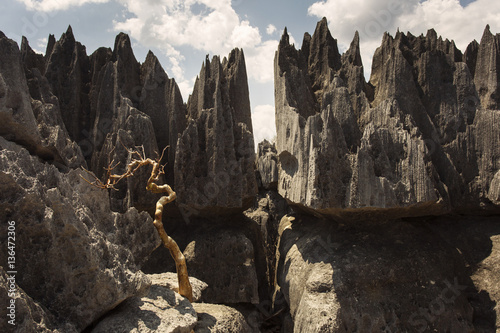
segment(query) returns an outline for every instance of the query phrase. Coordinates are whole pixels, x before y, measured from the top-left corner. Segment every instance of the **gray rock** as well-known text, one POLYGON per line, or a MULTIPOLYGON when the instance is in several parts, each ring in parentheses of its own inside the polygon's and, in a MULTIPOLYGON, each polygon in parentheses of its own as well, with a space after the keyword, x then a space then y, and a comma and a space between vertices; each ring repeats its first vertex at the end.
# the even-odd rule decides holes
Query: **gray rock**
POLYGON ((192 305, 188 300, 172 290, 162 286, 156 285, 152 285, 147 295, 143 297, 136 297, 130 298, 107 315, 92 329, 91 333, 124 332, 129 332, 148 333, 152 332, 173 333, 190 333, 197 322, 197 315, 192 305))
POLYGON ((73 325, 68 324, 57 327, 55 317, 42 306, 25 293, 15 282, 16 274, 7 274, 1 266, 0 268, 0 289, 6 301, 6 305, 1 308, 0 313, 4 319, 0 324, 0 329, 4 332, 31 332, 54 333, 61 333, 65 332, 72 333, 78 332, 73 325), (13 298, 9 293, 14 293, 13 298))
MULTIPOLYGON (((178 292, 178 277, 176 273, 166 272, 167 273, 153 274, 147 274, 148 277, 151 281, 153 285, 161 286, 178 292)), ((206 283, 194 277, 190 276, 189 279, 191 286, 193 290, 193 302, 197 302, 201 301, 203 292, 208 286, 206 283)))
MULTIPOLYGON (((72 170, 63 175, 53 166, 42 163, 20 147, 13 150, 0 150, 0 220, 16 221, 16 269, 23 274, 17 274, 16 282, 34 301, 44 306, 56 319, 58 323, 68 323, 80 331, 102 315, 128 298, 145 292, 151 281, 138 269, 148 256, 161 242, 147 212, 139 214, 135 208, 127 210, 125 214, 111 213, 107 193, 88 184, 81 177, 89 177, 82 170, 72 170)), ((7 234, 7 223, 1 223, 2 234, 7 234)), ((1 252, 0 260, 7 263, 6 252, 1 252)))
MULTIPOLYGON (((116 39, 112 59, 108 61, 100 71, 98 80, 100 83, 99 94, 95 102, 95 117, 91 140, 93 144, 91 168, 100 180, 107 176, 105 168, 113 161, 113 165, 119 163, 112 173, 122 174, 132 159, 139 156, 131 156, 127 150, 135 150, 142 145, 146 158, 158 158, 160 153, 158 148, 154 128, 150 117, 136 108, 132 99, 131 91, 140 90, 139 76, 133 74, 139 65, 135 60, 130 45, 129 37, 120 33, 116 39), (135 79, 137 85, 131 86, 135 79), (132 63, 121 63, 128 60, 132 63), (121 72, 128 71, 129 75, 121 72)), ((132 207, 153 212, 160 195, 155 195, 146 190, 146 184, 152 170, 142 167, 135 176, 119 183, 117 187, 118 191, 113 191, 111 197, 113 210, 123 212, 132 207)), ((106 52, 100 56, 106 59, 106 52)))
POLYGON ((62 116, 59 99, 53 93, 47 78, 41 75, 45 71, 43 59, 43 56, 35 53, 31 48, 27 40, 23 39, 21 50, 26 76, 31 97, 32 97, 31 104, 42 139, 43 146, 54 147, 65 164, 58 167, 64 166, 75 168, 86 165, 83 155, 79 146, 72 140, 70 135, 67 130, 66 125, 62 116))
POLYGON ((254 247, 250 239, 240 232, 228 230, 220 230, 213 232, 206 232, 194 235, 192 240, 186 247, 184 251, 189 274, 207 283, 208 287, 202 293, 202 301, 209 303, 223 303, 227 304, 236 303, 259 303, 259 283, 256 270, 254 247))
POLYGON ((193 305, 198 317, 198 321, 194 329, 194 333, 247 333, 254 332, 245 319, 242 313, 235 309, 225 305, 202 303, 194 303, 193 305))
MULTIPOLYGON (((496 105, 484 102, 486 88, 477 88, 479 80, 497 82, 487 75, 496 75, 496 70, 483 70, 492 66, 485 63, 497 56, 496 41, 487 28, 481 44, 476 48, 473 43, 464 57, 452 41, 444 40, 433 30, 418 37, 398 32, 395 37, 385 34, 381 45, 374 54, 370 83, 365 83, 357 33, 347 52, 340 57, 335 41, 328 31, 327 23, 324 19, 318 23, 314 36, 305 35, 302 49, 296 51, 285 30, 275 57, 275 86, 278 168, 278 192, 295 206, 321 213, 345 218, 381 210, 394 217, 401 216, 440 214, 452 210, 487 208, 498 208, 496 174, 500 167, 487 161, 495 161, 499 152, 495 126, 486 126, 482 119, 489 119, 489 125, 496 122, 496 105), (475 65, 474 77, 467 65, 475 65), (484 138, 490 142, 489 146, 482 143, 484 138)), ((495 97, 496 85, 488 86, 490 99, 495 97)))
POLYGON ((274 144, 272 144, 266 140, 258 144, 257 162, 257 169, 259 173, 262 188, 266 190, 273 189, 277 189, 278 177, 278 159, 276 149, 274 144))
POLYGON ((50 47, 50 53, 46 53, 46 64, 45 69, 41 72, 47 79, 50 85, 52 93, 59 99, 60 113, 71 139, 78 142, 86 138, 91 126, 91 113, 89 95, 91 86, 90 67, 90 62, 86 52, 85 46, 75 40, 71 26, 69 26, 66 32, 62 34, 61 38, 50 47))
POLYGON ((215 56, 211 62, 207 59, 203 65, 192 94, 188 101, 188 123, 178 142, 175 160, 175 170, 184 170, 175 174, 175 187, 179 204, 189 208, 193 213, 199 215, 241 212, 250 206, 257 191, 257 187, 254 171, 255 154, 250 122, 250 109, 248 101, 248 89, 244 87, 235 87, 236 83, 244 80, 238 76, 246 75, 243 52, 236 49, 221 63, 219 57, 215 56))
POLYGON ((257 195, 254 207, 244 212, 244 215, 256 222, 260 229, 264 243, 264 250, 266 258, 269 284, 273 286, 275 282, 275 270, 276 262, 275 258, 278 239, 278 227, 282 217, 291 211, 285 199, 280 196, 276 191, 268 191, 264 192, 261 192, 257 195))
POLYGON ((500 109, 500 79, 498 71, 498 65, 500 54, 500 34, 493 35, 490 31, 489 25, 487 25, 482 36, 477 52, 476 66, 474 72, 474 82, 483 108, 488 109, 500 109))
POLYGON ((141 67, 141 74, 142 88, 140 96, 140 110, 150 116, 156 136, 158 148, 161 152, 167 146, 165 163, 167 162, 165 169, 165 177, 168 184, 174 184, 175 175, 175 155, 178 138, 186 127, 186 107, 184 103, 179 89, 174 79, 170 79, 164 71, 155 55, 150 51, 141 67))
POLYGON ((285 216, 280 225, 280 241, 278 249, 277 282, 292 315, 295 332, 307 332, 430 331, 470 332, 494 330, 496 313, 492 305, 497 298, 498 264, 494 259, 496 236, 499 231, 495 218, 474 218, 475 221, 446 217, 436 220, 416 219, 412 221, 365 221, 356 225, 347 225, 298 215, 294 220, 285 216), (483 268, 478 272, 468 267, 478 265, 483 268), (478 320, 478 315, 485 320, 478 320))
MULTIPOLYGON (((38 156, 44 160, 55 163, 62 168, 79 166, 82 162, 81 153, 78 148, 69 138, 63 124, 57 114, 58 110, 58 101, 50 96, 46 95, 47 99, 46 103, 37 101, 32 102, 24 69, 21 53, 16 43, 1 33, 0 38, 0 46, 2 61, 0 68, 0 135, 10 141, 15 142, 26 148, 32 154, 38 156), (38 115, 39 108, 45 108, 47 112, 42 116, 38 115)), ((26 42, 24 51, 29 52, 26 42)), ((41 81, 42 85, 47 83, 41 81)))

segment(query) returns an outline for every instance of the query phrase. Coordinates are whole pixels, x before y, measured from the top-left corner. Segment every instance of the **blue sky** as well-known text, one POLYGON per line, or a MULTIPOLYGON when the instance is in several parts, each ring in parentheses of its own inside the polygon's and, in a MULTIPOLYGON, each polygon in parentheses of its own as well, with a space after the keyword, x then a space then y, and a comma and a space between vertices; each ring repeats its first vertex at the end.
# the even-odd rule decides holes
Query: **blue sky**
POLYGON ((0 4, 0 30, 19 43, 22 35, 26 36, 34 50, 44 53, 48 34, 54 34, 57 40, 71 23, 76 39, 86 46, 88 55, 100 46, 113 47, 115 35, 122 30, 130 35, 137 60, 143 63, 148 50, 152 50, 159 59, 169 76, 175 78, 181 89, 186 102, 206 54, 226 56, 233 47, 243 47, 246 58, 255 137, 257 141, 275 136, 274 115, 273 56, 285 25, 298 48, 305 31, 313 33, 316 24, 323 16, 327 17, 332 34, 338 41, 341 52, 345 51, 352 39, 356 30, 360 33, 362 58, 368 81, 373 52, 380 44, 383 33, 387 31, 394 35, 397 29, 419 35, 434 27, 438 34, 455 41, 459 49, 464 50, 469 42, 475 39, 479 41, 487 23, 494 34, 500 32, 500 1, 495 0, 334 0, 173 0, 3 0, 0 4))

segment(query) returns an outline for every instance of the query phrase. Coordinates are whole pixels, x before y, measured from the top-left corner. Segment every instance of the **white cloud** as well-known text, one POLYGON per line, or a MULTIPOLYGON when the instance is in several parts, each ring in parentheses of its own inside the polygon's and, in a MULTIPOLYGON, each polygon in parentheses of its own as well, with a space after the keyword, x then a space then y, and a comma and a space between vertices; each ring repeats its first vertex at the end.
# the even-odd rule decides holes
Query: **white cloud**
POLYGON ((500 2, 496 0, 478 0, 469 4, 465 8, 461 6, 458 0, 428 0, 418 4, 414 12, 404 15, 399 18, 399 22, 400 26, 414 34, 425 33, 430 28, 434 28, 438 34, 446 38, 454 40, 458 48, 464 51, 468 44, 475 39, 479 42, 486 24, 490 24, 493 33, 500 31, 500 2))
POLYGON ((264 139, 270 140, 276 136, 275 117, 275 108, 271 105, 259 105, 254 108, 252 115, 252 123, 255 143, 256 145, 264 139))
POLYGON ((33 10, 45 12, 57 11, 62 10, 66 10, 71 7, 80 6, 89 3, 105 3, 110 0, 19 0, 17 1, 23 3, 28 10, 33 10))
POLYGON ((266 29, 266 33, 269 35, 272 35, 275 31, 276 33, 277 29, 273 24, 269 24, 266 29))
POLYGON ((178 48, 188 46, 200 51, 224 57, 234 48, 238 47, 244 50, 247 63, 248 76, 255 79, 259 82, 273 82, 273 64, 274 52, 277 46, 277 41, 263 41, 259 29, 246 20, 240 20, 239 16, 232 8, 230 0, 148 0, 147 4, 142 0, 116 0, 124 5, 133 17, 114 22, 115 30, 129 33, 132 37, 148 47, 158 47, 166 53, 170 62, 170 70, 178 83, 184 96, 188 96, 190 92, 187 84, 194 80, 187 80, 182 69, 183 56, 178 48))
POLYGON ((248 76, 256 80, 257 82, 262 83, 273 82, 274 76, 274 56, 276 49, 277 51, 279 40, 268 40, 252 48, 244 49, 248 76))
POLYGON ((371 71, 371 62, 374 51, 380 45, 383 33, 387 31, 393 36, 398 29, 405 32, 409 31, 414 35, 425 34, 429 28, 434 28, 439 35, 455 41, 458 48, 464 51, 469 42, 475 39, 479 41, 485 26, 489 23, 493 32, 500 30, 500 2, 496 0, 476 0, 464 8, 460 4, 459 0, 406 0, 402 1, 390 0, 371 1, 367 0, 324 0, 315 3, 309 7, 308 13, 319 18, 327 16, 332 34, 338 41, 340 50, 344 51, 348 48, 356 30, 360 33, 361 53, 366 74, 371 71))

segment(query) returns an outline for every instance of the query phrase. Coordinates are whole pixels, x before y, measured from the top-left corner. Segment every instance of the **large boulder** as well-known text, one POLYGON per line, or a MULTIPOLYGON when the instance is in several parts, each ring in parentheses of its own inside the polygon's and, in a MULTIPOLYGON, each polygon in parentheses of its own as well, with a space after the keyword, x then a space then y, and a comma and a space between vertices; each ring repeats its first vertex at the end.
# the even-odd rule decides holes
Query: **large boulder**
MULTIPOLYGON (((60 173, 54 166, 41 162, 22 148, 3 139, 0 154, 0 215, 2 234, 7 235, 7 221, 15 221, 16 245, 16 283, 35 302, 45 307, 58 324, 68 323, 80 331, 107 312, 128 298, 146 292, 150 284, 149 279, 139 270, 146 257, 161 243, 149 215, 132 208, 121 214, 111 212, 107 192, 96 188, 85 181, 82 177, 89 178, 89 174, 81 170, 72 170, 65 174, 60 173)), ((0 255, 1 262, 7 262, 7 253, 2 251, 0 255)))
POLYGON ((198 321, 194 329, 194 333, 224 333, 228 332, 249 333, 255 332, 245 319, 242 313, 235 309, 226 305, 202 303, 194 303, 193 306, 196 311, 198 317, 198 321))
POLYGON ((74 333, 78 332, 72 323, 57 323, 54 316, 42 305, 36 302, 19 287, 16 282, 16 273, 6 273, 3 267, 0 267, 0 289, 2 293, 7 301, 6 306, 1 308, 0 313, 4 319, 0 324, 0 329, 4 332, 30 332, 53 333, 74 333))
POLYGON ((134 297, 129 299, 107 315, 90 331, 94 333, 121 332, 153 333, 154 332, 171 333, 191 333, 197 322, 198 318, 193 306, 188 300, 172 290, 162 286, 156 285, 152 285, 147 295, 140 297, 134 297))

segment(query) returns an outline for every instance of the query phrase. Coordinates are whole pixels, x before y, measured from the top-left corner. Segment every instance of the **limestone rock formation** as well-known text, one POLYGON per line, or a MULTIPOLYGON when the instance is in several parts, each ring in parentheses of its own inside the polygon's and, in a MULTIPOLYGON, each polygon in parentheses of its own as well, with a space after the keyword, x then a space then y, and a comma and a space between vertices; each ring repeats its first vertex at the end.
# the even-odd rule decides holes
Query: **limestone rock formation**
POLYGON ((254 169, 255 155, 247 84, 241 84, 247 79, 243 51, 235 49, 221 62, 219 57, 214 56, 211 62, 207 58, 195 83, 193 92, 188 101, 188 123, 179 140, 175 158, 175 169, 184 171, 175 175, 175 185, 179 204, 186 206, 198 215, 228 212, 240 212, 250 206, 257 191, 254 169))
POLYGON ((152 285, 147 295, 143 297, 134 297, 129 299, 119 306, 104 318, 92 329, 91 333, 124 332, 152 333, 154 332, 177 333, 191 333, 197 322, 197 314, 192 305, 188 300, 172 290, 162 286, 156 285, 152 285))
POLYGON ((475 67, 473 71, 475 85, 482 105, 484 109, 500 109, 500 77, 498 71, 500 44, 500 34, 493 35, 490 30, 489 24, 485 29, 479 45, 477 46, 473 56, 475 67))
POLYGON ((255 332, 246 321, 243 315, 235 309, 228 306, 218 304, 196 303, 193 306, 198 316, 198 321, 194 329, 194 333, 224 333, 228 332, 249 333, 255 332))
POLYGON ((8 302, 0 311, 0 313, 4 319, 0 324, 0 329, 4 332, 9 332, 13 331, 22 332, 61 333, 65 332, 72 333, 76 333, 77 331, 74 326, 68 323, 60 325, 56 322, 55 317, 41 305, 36 302, 19 287, 15 281, 15 275, 7 274, 4 269, 0 266, 0 290, 8 302), (9 294, 14 292, 15 296, 11 298, 9 294), (10 299, 14 299, 14 303, 10 303, 10 299))
POLYGON ((276 262, 276 248, 278 241, 278 228, 282 217, 291 211, 285 199, 280 196, 276 191, 260 191, 256 198, 256 203, 254 207, 244 212, 245 216, 256 222, 260 229, 260 231, 264 244, 264 250, 266 258, 269 284, 273 286, 275 282, 276 262))
MULTIPOLYGON (((116 38, 112 56, 100 70, 98 81, 101 85, 95 89, 99 92, 95 106, 95 117, 92 132, 93 147, 91 169, 101 179, 106 176, 106 169, 113 160, 113 164, 120 163, 113 172, 118 174, 123 173, 127 164, 134 158, 127 150, 134 150, 142 145, 146 157, 155 158, 161 154, 157 145, 156 134, 150 117, 135 107, 139 102, 134 103, 133 96, 141 91, 139 63, 135 60, 128 35, 119 34, 116 38)), ((136 176, 118 185, 117 190, 111 196, 113 210, 123 212, 134 206, 141 210, 153 210, 158 197, 145 190, 145 185, 151 171, 143 169, 138 171, 136 176)), ((96 62, 101 58, 96 54, 96 62)))
POLYGON ((367 222, 354 226, 305 216, 298 216, 294 219, 287 216, 280 223, 280 243, 277 251, 279 292, 283 294, 294 322, 294 332, 308 332, 433 331, 467 332, 489 330, 494 327, 497 314, 492 306, 498 297, 497 291, 498 275, 493 279, 493 272, 498 272, 498 264, 495 260, 497 234, 499 230, 494 218, 458 219, 443 218, 439 220, 418 219, 409 221, 367 222), (490 237, 494 248, 492 252, 488 243, 490 237), (474 241, 468 236, 474 228, 474 241), (486 273, 488 269, 492 269, 492 273, 486 273), (487 278, 477 276, 487 274, 487 278))
POLYGON ((59 113, 59 102, 51 93, 47 83, 38 69, 41 65, 41 59, 36 57, 25 39, 23 39, 22 54, 15 42, 7 38, 4 34, 0 32, 0 49, 2 60, 0 71, 0 135, 10 141, 15 142, 26 148, 30 153, 37 156, 46 161, 54 163, 60 168, 64 169, 69 167, 73 168, 84 164, 83 156, 79 148, 70 138, 59 113), (28 69, 25 75, 25 67, 30 64, 36 67, 28 69), (34 91, 33 99, 29 92, 34 91), (28 79, 30 84, 28 89, 28 79))
MULTIPOLYGON (((156 285, 161 286, 178 292, 178 282, 177 273, 167 272, 166 273, 154 274, 148 274, 148 278, 152 281, 152 285, 156 285)), ((202 299, 202 295, 204 291, 208 286, 206 283, 194 277, 190 276, 189 280, 193 290, 193 302, 200 302, 202 299)))
POLYGON ((336 41, 329 33, 326 18, 318 23, 313 37, 306 33, 300 50, 289 44, 289 37, 285 29, 275 57, 275 88, 277 139, 276 147, 279 158, 278 192, 294 205, 318 212, 346 217, 355 214, 370 214, 381 209, 395 217, 402 216, 438 214, 463 208, 498 207, 498 182, 495 177, 500 167, 497 162, 500 151, 498 140, 498 126, 491 126, 496 120, 496 68, 493 64, 499 53, 497 38, 487 29, 479 46, 472 43, 464 57, 452 41, 444 40, 433 30, 418 37, 398 32, 395 37, 385 34, 381 45, 374 54, 371 77, 368 83, 364 79, 357 32, 349 49, 341 56, 338 52, 336 41), (472 72, 467 66, 476 65, 472 72), (487 146, 483 138, 491 142, 487 146), (489 118, 489 127, 484 121, 489 118))
POLYGON ((262 187, 267 190, 273 189, 277 189, 278 177, 278 158, 276 150, 275 145, 266 140, 258 144, 257 161, 257 168, 260 178, 260 182, 259 187, 262 187))
MULTIPOLYGON (((0 154, 0 221, 16 221, 16 270, 23 273, 16 276, 16 283, 35 302, 46 308, 57 324, 73 325, 77 331, 81 331, 99 317, 128 298, 145 292, 151 283, 139 269, 143 261, 161 243, 148 213, 139 213, 134 207, 123 214, 111 212, 107 193, 91 186, 80 177, 89 175, 80 170, 72 170, 65 174, 60 173, 54 166, 40 162, 23 148, 2 140, 0 154)), ((0 224, 2 234, 7 234, 7 224, 0 224)), ((1 262, 7 262, 6 254, 3 250, 0 255, 1 262)))
POLYGON ((205 282, 209 285, 202 294, 203 302, 232 304, 241 303, 259 303, 258 282, 256 269, 254 248, 252 243, 242 232, 224 230, 216 233, 202 234, 192 240, 186 247, 184 253, 190 274, 205 282))
POLYGON ((186 127, 186 107, 182 99, 181 93, 174 79, 170 79, 164 71, 155 55, 150 51, 141 67, 141 75, 142 89, 140 93, 140 98, 139 109, 150 116, 156 136, 158 148, 161 152, 167 145, 166 158, 165 176, 167 183, 174 184, 175 172, 174 164, 178 137, 186 127))
POLYGON ((87 55, 85 46, 75 40, 71 26, 69 26, 66 32, 62 34, 61 38, 52 45, 46 55, 45 69, 40 73, 46 77, 50 85, 52 93, 59 98, 60 113, 72 140, 79 142, 87 137, 85 135, 91 129, 91 117, 89 95, 91 86, 90 67, 89 57, 87 55))

